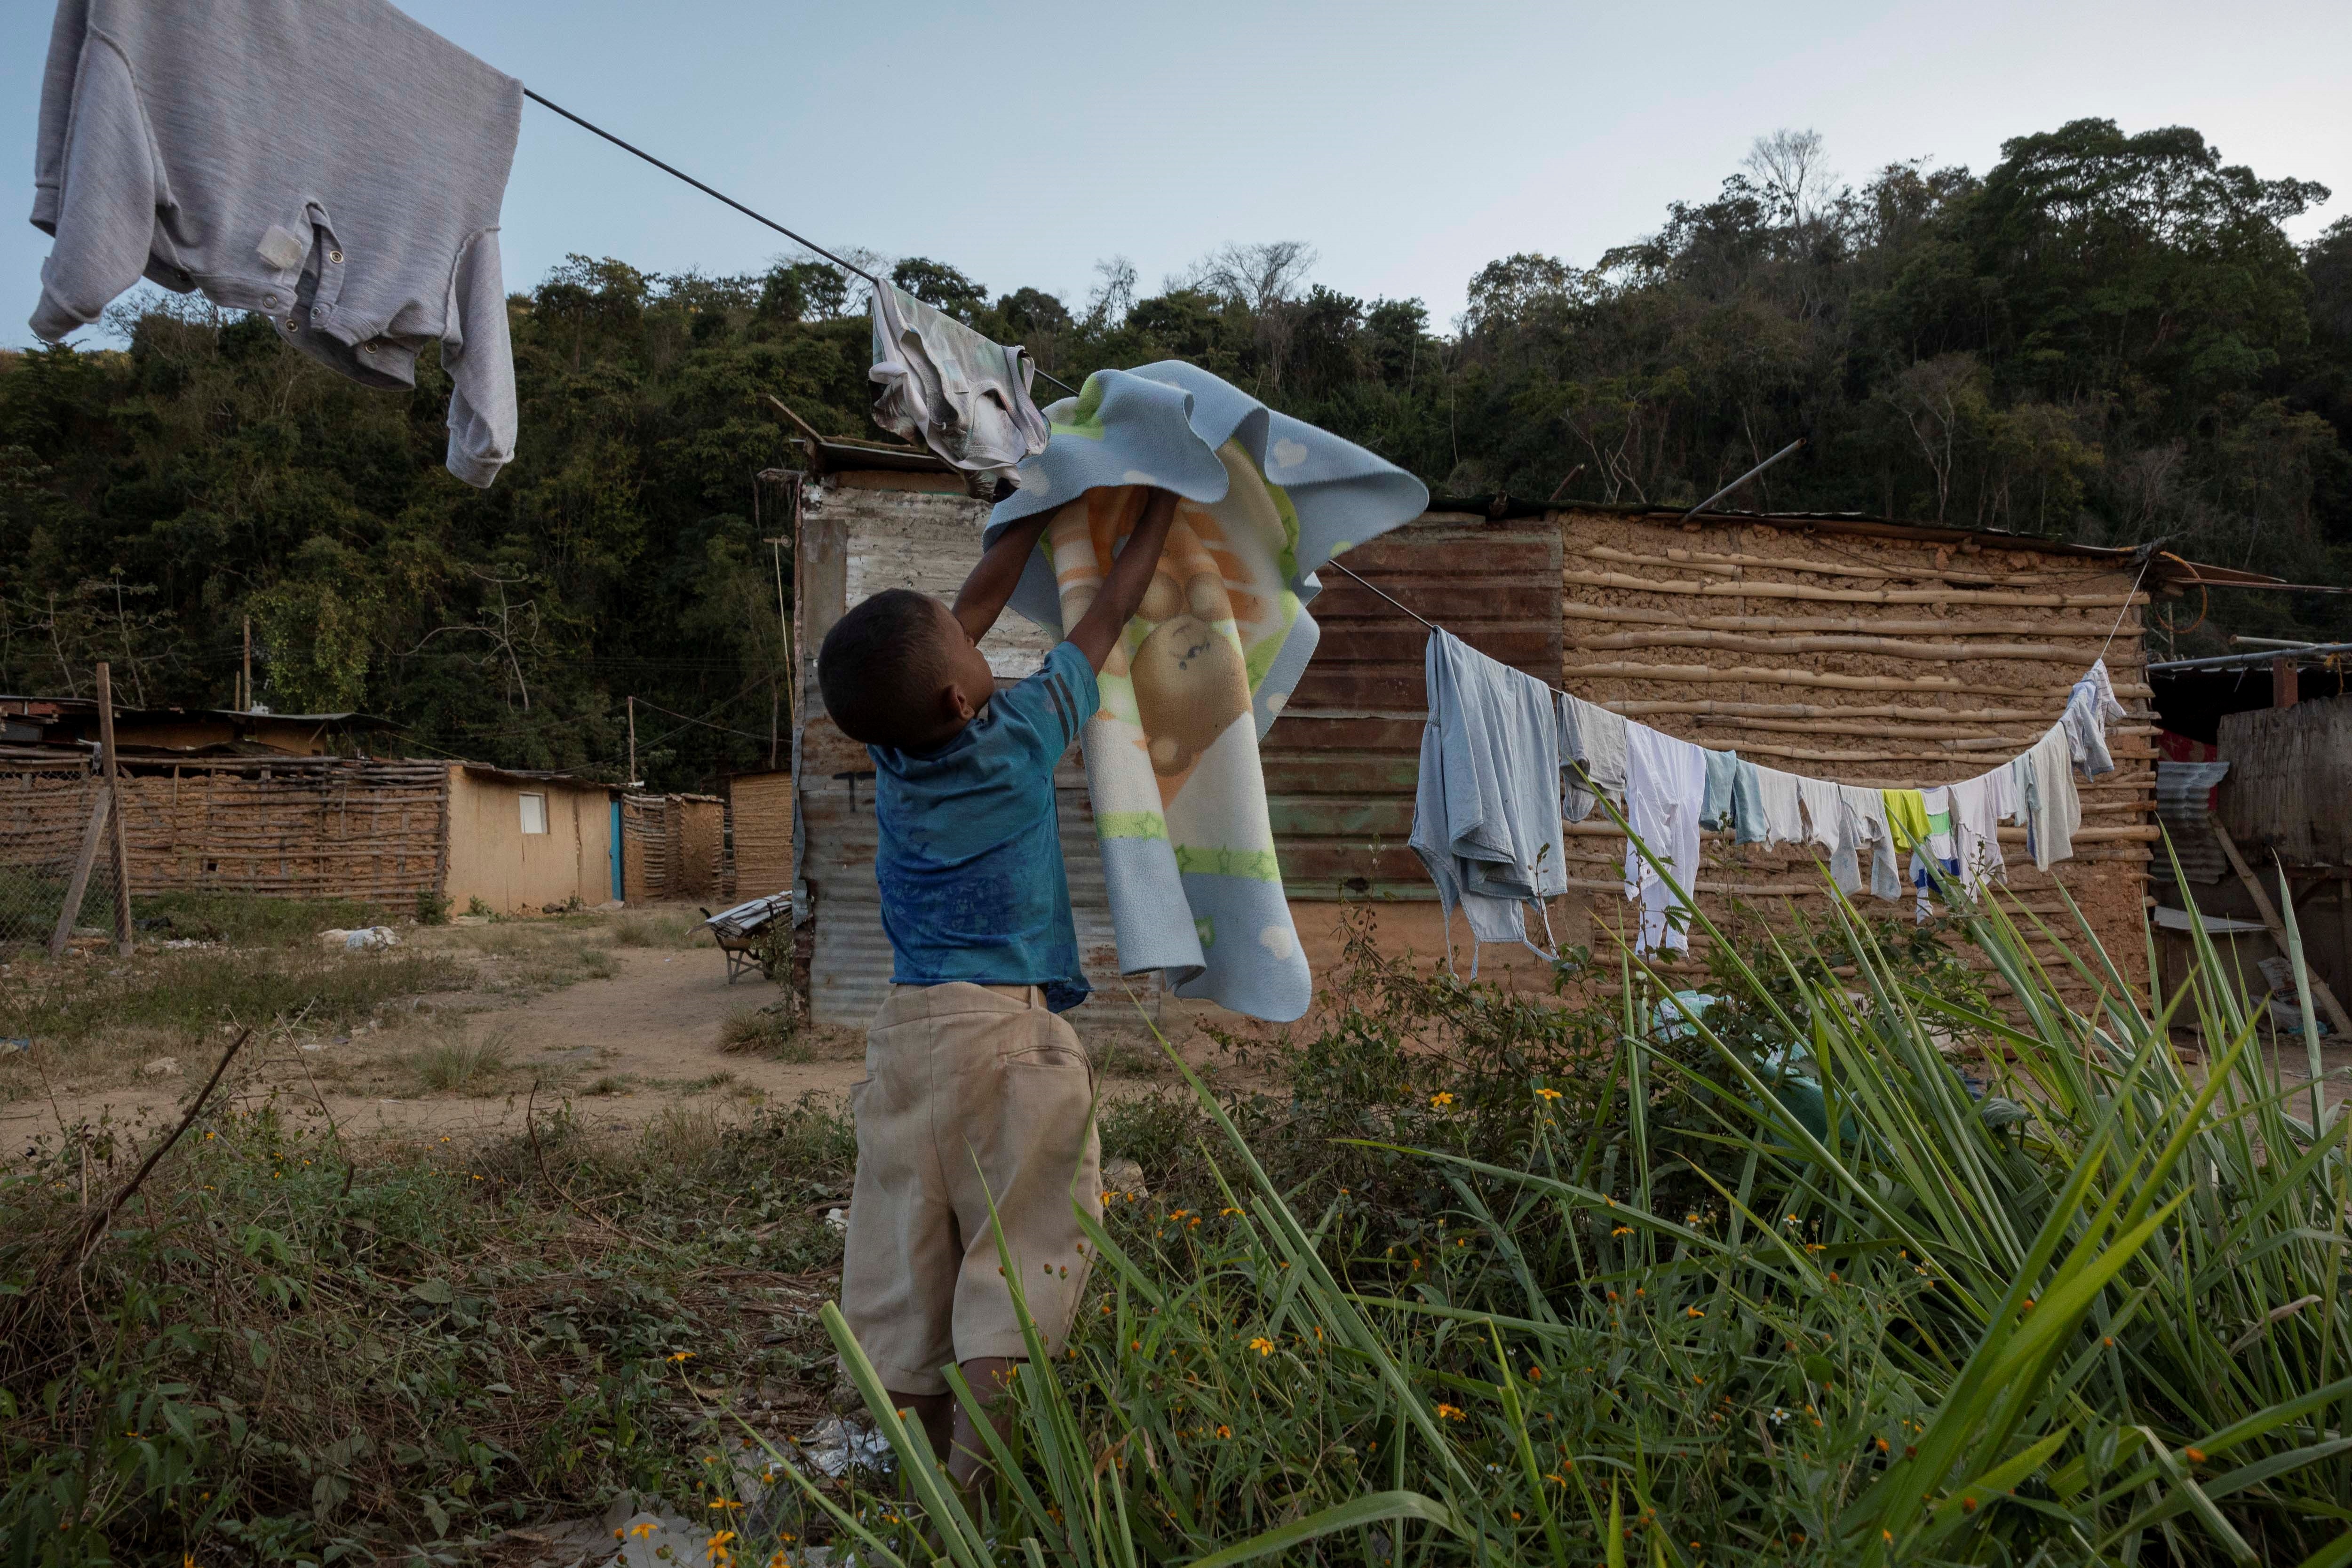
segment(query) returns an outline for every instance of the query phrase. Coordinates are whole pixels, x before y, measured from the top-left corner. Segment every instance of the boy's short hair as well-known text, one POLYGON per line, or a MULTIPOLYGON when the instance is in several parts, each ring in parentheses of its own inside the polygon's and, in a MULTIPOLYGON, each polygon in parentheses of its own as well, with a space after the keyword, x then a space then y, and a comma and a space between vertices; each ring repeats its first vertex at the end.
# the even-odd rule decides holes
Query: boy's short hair
POLYGON ((840 729, 852 739, 884 747, 903 748, 934 730, 938 718, 937 695, 950 675, 948 651, 942 645, 937 601, 910 590, 894 587, 877 594, 851 607, 826 635, 818 656, 818 677, 824 708, 840 729))

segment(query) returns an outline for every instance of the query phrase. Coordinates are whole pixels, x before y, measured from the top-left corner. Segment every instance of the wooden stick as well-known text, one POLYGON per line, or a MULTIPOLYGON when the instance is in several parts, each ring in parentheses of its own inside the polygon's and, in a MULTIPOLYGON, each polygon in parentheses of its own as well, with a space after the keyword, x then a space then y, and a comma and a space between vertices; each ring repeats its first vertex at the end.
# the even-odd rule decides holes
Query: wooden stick
POLYGON ((139 1188, 162 1158, 175 1144, 197 1118, 231 1061, 254 1033, 249 1026, 231 1044, 176 1127, 150 1154, 101 1213, 94 1216, 86 1228, 75 1266, 77 1272, 93 1250, 116 1213, 139 1188))
MULTIPOLYGON (((1996 696, 2015 699, 2048 698, 2063 703, 2072 686, 2035 688, 1990 687, 1951 679, 1922 678, 1910 679, 1760 667, 1717 668, 1709 666, 1625 663, 1581 664, 1563 663, 1563 680, 1574 690, 1574 682, 1604 679, 1644 680, 1669 683, 1726 683, 1796 686, 1864 691, 1912 691, 1933 694, 1996 696)), ((2113 684, 2117 696, 2153 697, 2152 688, 2118 681, 2113 684)))
POLYGON ((2115 608, 2151 602, 2145 591, 2124 595, 2037 593, 1965 589, 1899 590, 1829 589, 1805 584, 1652 580, 1622 574, 1562 571, 1563 585, 1606 588, 1651 594, 1788 599, 1832 602, 1901 605, 1935 604, 1979 604, 2029 607, 2115 608))
POLYGON ((2046 727, 2060 716, 2050 708, 1958 710, 1891 703, 1844 705, 1794 703, 1753 703, 1705 700, 1614 700, 1596 704, 1629 717, 1687 715, 1734 715, 1801 719, 1857 719, 1874 718, 1959 723, 2035 722, 2046 727))
POLYGON ((1874 579, 1969 583, 1991 585, 2076 582, 2093 574, 2021 573, 2005 574, 1952 569, 1929 563, 1909 569, 1853 565, 1820 560, 1767 557, 1670 549, 1664 556, 1640 554, 1598 544, 1570 547, 1575 556, 1620 563, 1663 567, 1675 566, 1738 579, 1748 568, 1874 579))
MULTIPOLYGON (((2275 906, 2241 853, 2218 815, 2209 816, 2210 825, 2229 862, 2253 900, 2259 915, 2283 957, 2291 955, 2293 951, 2275 906)), ((2352 1037, 2352 1018, 2335 994, 2306 962, 2304 969, 2315 1000, 2324 1007, 2340 1039, 2352 1037)))
POLYGON ((2076 652, 2050 644, 2001 644, 1969 645, 1865 636, 1745 636, 1728 632, 1664 629, 1570 638, 1566 646, 1572 651, 1606 651, 1661 647, 1714 647, 1746 653, 1794 653, 1855 652, 1939 662, 1969 659, 2018 659, 2064 665, 2075 670, 2085 661, 2076 652))
POLYGON ((114 931, 117 956, 129 957, 133 952, 130 866, 125 819, 126 814, 119 767, 111 702, 110 665, 100 660, 95 668, 102 763, 106 792, 111 796, 112 844, 114 876, 114 931))
POLYGON ((111 795, 102 788, 94 793, 90 814, 61 910, 47 951, 52 959, 61 958, 66 950, 81 907, 110 813, 111 795))
MULTIPOLYGON (((1570 601, 1561 605, 1562 619, 1742 632, 1842 633, 1890 636, 1968 637, 2013 636, 2081 638, 2094 647, 2105 636, 2099 626, 2089 623, 2059 622, 1944 618, 1912 620, 1852 616, 1686 616, 1676 612, 1638 606, 1593 605, 1570 601)), ((2137 637, 2137 627, 2127 627, 2115 641, 2120 650, 2137 637)))

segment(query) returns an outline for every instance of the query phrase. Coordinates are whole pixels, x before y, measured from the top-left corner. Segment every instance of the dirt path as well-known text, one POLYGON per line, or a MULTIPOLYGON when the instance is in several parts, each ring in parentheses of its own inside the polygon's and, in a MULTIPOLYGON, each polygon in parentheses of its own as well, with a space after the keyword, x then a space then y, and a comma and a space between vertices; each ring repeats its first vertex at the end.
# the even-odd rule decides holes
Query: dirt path
MULTIPOLYGON (((344 1135, 357 1139, 482 1138, 522 1131, 528 1110, 543 1117, 563 1107, 587 1126, 620 1135, 669 1114, 734 1115, 813 1095, 838 1097, 863 1075, 863 1032, 816 1028, 728 1049, 782 993, 754 974, 728 984, 723 957, 677 910, 643 913, 660 929, 651 945, 625 945, 613 926, 558 928, 551 922, 511 922, 488 928, 404 930, 400 952, 453 953, 479 977, 475 988, 397 999, 347 1032, 278 1030, 256 1037, 233 1068, 227 1098, 249 1110, 270 1103, 304 1117, 329 1114, 344 1135)), ((169 1124, 234 1037, 226 1028, 196 1043, 132 1042, 89 1052, 74 1078, 57 1072, 35 1094, 0 1102, 0 1139, 22 1143, 82 1124, 169 1124), (167 1049, 175 1068, 150 1076, 141 1068, 167 1049)), ((1157 1058, 1130 1042, 1096 1042, 1107 1093, 1132 1093, 1161 1076, 1157 1058)))

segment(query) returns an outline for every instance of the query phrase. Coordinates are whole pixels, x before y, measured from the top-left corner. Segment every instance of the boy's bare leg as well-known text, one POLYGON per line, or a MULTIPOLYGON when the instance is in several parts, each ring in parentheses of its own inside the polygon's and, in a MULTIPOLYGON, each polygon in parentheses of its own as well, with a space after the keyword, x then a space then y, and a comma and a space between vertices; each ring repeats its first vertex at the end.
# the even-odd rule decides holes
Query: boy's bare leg
POLYGON ((902 1418, 911 1415, 919 1422, 934 1454, 945 1458, 954 1422, 955 1397, 951 1392, 934 1394, 916 1395, 889 1390, 888 1396, 902 1418))
MULTIPOLYGON (((952 1450, 948 1460, 950 1476, 969 1498, 992 1475, 992 1468, 988 1447, 973 1423, 970 1413, 959 1401, 953 1412, 952 1450)), ((981 1357, 964 1361, 960 1367, 1000 1441, 1009 1431, 1011 1411, 1003 1405, 1003 1395, 1008 1389, 1018 1362, 1008 1357, 981 1357)))

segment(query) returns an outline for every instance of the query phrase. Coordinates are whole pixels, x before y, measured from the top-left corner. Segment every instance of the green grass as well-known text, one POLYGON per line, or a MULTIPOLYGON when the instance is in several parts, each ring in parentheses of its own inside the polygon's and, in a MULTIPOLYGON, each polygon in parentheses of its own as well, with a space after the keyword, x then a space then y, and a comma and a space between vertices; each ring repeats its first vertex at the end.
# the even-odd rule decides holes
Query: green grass
POLYGON ((357 1023, 386 1003, 424 993, 467 988, 474 982, 466 967, 446 953, 398 949, 380 953, 357 954, 301 947, 142 952, 131 961, 98 960, 75 970, 28 964, 20 968, 15 984, 0 989, 0 1033, 34 1037, 37 1042, 69 1044, 125 1028, 205 1035, 226 1024, 264 1024, 273 1019, 302 1019, 310 1029, 357 1023))
POLYGON ((745 1008, 731 1015, 720 1026, 719 1046, 727 1053, 753 1055, 779 1062, 804 1062, 814 1059, 813 1048, 793 1018, 783 1014, 745 1008))
MULTIPOLYGON (((315 1561, 428 1550, 460 1561, 505 1521, 592 1514, 625 1485, 736 1531, 734 1562, 854 1542, 870 1564, 1409 1563, 2306 1563, 2352 1562, 2352 1314, 2346 1118, 2264 1072, 2238 993, 2201 978, 2161 999, 2133 991, 2084 931, 2066 934, 2100 1002, 2067 1011, 2000 909, 1936 933, 1866 925, 1841 905, 1822 930, 1727 956, 1697 1017, 1623 959, 1624 1000, 1583 1010, 1412 974, 1358 943, 1319 1027, 1252 1067, 1273 1079, 1261 1094, 1202 1082, 1107 1109, 1105 1151, 1143 1163, 1154 1198, 1114 1204, 1089 1238, 1094 1279, 1068 1346, 1020 1372, 995 1501, 966 1513, 839 1328, 780 1304, 830 1296, 838 1241, 819 1217, 845 1189, 855 1144, 843 1120, 817 1107, 737 1121, 715 1098, 669 1109, 636 1138, 591 1137, 561 1114, 522 1140, 367 1157, 272 1119, 220 1118, 169 1158, 79 1277, 58 1261, 82 1215, 79 1150, 43 1148, 0 1196, 0 1534, 11 1561, 315 1561), (906 1477, 817 1478, 797 1461, 839 1352, 906 1477), (1975 943, 2023 1011, 2008 1018, 1952 963, 1954 942, 1975 943), (1817 1106, 1759 1064, 1792 1042, 1805 1046, 1817 1106), (1990 1098, 1979 1102, 1942 1047, 1986 1045, 1990 1098), (783 1477, 782 1491, 744 1510, 742 1458, 783 1477), (2184 1073, 2167 1029, 2195 1038, 2209 1067, 2184 1073)), ((92 1191, 111 1191, 136 1151, 97 1147, 92 1191)))
POLYGON ((409 1054, 402 1062, 422 1092, 481 1096, 496 1094, 507 1087, 515 1068, 508 1047, 501 1037, 475 1041, 460 1037, 434 1042, 409 1054))

